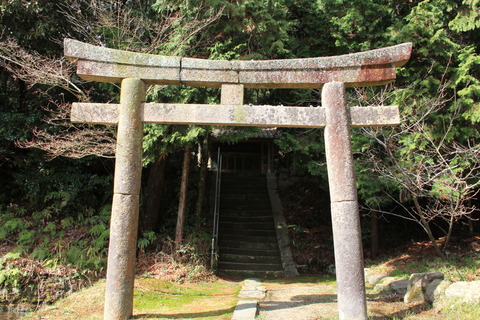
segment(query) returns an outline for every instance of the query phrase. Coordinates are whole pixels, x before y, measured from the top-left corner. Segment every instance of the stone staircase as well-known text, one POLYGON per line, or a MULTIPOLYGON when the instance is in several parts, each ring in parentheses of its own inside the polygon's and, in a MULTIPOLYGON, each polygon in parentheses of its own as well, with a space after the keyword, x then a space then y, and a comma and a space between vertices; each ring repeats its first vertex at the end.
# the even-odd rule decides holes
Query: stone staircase
POLYGON ((256 175, 222 174, 222 180, 219 227, 219 254, 217 270, 220 274, 228 274, 252 277, 277 277, 284 276, 271 207, 265 175, 256 175))

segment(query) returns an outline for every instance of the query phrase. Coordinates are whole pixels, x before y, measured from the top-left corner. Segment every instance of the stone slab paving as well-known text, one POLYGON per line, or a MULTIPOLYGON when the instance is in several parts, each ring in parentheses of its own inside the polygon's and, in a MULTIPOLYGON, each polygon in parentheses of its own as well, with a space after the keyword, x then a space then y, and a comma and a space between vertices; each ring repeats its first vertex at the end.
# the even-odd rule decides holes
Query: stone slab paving
POLYGON ((266 288, 260 284, 262 283, 257 279, 246 279, 238 296, 241 300, 237 304, 232 317, 232 320, 254 320, 257 314, 258 310, 258 301, 264 299, 266 295, 266 288))

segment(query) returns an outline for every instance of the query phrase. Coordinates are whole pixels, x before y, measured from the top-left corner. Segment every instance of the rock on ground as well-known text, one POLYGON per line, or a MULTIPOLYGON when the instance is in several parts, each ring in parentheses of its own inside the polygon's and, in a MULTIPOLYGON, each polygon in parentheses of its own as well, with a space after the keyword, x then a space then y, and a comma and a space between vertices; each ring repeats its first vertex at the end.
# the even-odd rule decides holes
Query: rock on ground
POLYGON ((384 293, 394 293, 398 294, 403 295, 406 293, 408 284, 408 280, 394 277, 383 277, 375 286, 375 291, 381 292, 384 293))
POLYGON ((444 278, 443 273, 437 272, 428 272, 426 273, 412 273, 408 281, 408 285, 406 293, 404 298, 404 302, 408 304, 417 303, 433 303, 433 293, 436 287, 444 278), (427 288, 429 287, 429 292, 427 295, 427 288))
POLYGON ((445 296, 448 298, 456 298, 462 301, 472 303, 480 303, 480 281, 476 281, 468 282, 464 281, 460 281, 451 284, 445 291, 445 296))

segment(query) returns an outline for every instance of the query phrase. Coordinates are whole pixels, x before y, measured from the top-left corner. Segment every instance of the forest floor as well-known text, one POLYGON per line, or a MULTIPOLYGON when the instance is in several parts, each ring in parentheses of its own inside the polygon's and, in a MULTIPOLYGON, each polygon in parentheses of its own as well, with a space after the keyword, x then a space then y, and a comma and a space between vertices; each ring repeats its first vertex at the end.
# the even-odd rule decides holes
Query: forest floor
MULTIPOLYGON (((231 319, 236 304, 238 300, 237 296, 242 284, 242 279, 222 279, 211 276, 208 280, 188 282, 182 284, 153 278, 138 278, 135 283, 134 319, 231 319)), ((303 319, 337 319, 336 286, 334 276, 303 276, 286 279, 265 279, 261 282, 267 289, 267 297, 259 303, 259 320, 303 319)), ((433 255, 431 246, 424 242, 411 243, 408 247, 400 248, 392 253, 389 257, 375 261, 366 261, 366 266, 370 268, 370 272, 406 278, 412 272, 439 271, 444 272, 446 278, 453 281, 466 280, 480 280, 480 250, 476 249, 476 243, 480 241, 480 237, 473 237, 468 243, 472 250, 459 252, 448 261, 438 259, 433 255)), ((422 305, 408 305, 403 302, 403 296, 396 294, 382 294, 367 286, 367 299, 369 318, 376 320, 399 319, 411 320, 456 319, 477 320, 480 316, 480 306, 455 303, 453 308, 452 304, 422 305)), ((91 287, 84 289, 26 316, 24 319, 51 319, 55 320, 84 319, 102 319, 105 284, 105 280, 100 280, 91 287)))
MULTIPOLYGON (((338 319, 338 309, 336 293, 336 283, 327 279, 311 279, 307 282, 299 282, 295 279, 274 281, 264 283, 267 289, 267 297, 259 303, 259 313, 258 320, 275 320, 300 319, 304 320, 323 319, 338 319)), ((415 320, 431 320, 435 319, 448 320, 452 319, 473 320, 479 319, 480 313, 480 305, 456 304, 455 309, 451 308, 452 304, 438 304, 434 306, 418 304, 407 305, 403 301, 403 296, 393 294, 383 295, 377 292, 372 288, 367 288, 367 305, 369 320, 390 320, 394 319, 415 320)))
MULTIPOLYGON (((216 319, 221 320, 230 319, 237 302, 237 296, 241 286, 240 282, 218 280, 211 282, 201 282, 186 284, 174 284, 163 280, 153 279, 135 279, 133 319, 216 319)), ((27 315, 23 319, 41 319, 70 320, 77 319, 88 320, 103 319, 103 311, 105 287, 105 280, 100 280, 93 286, 72 294, 54 304, 27 315)))
MULTIPOLYGON (((329 208, 322 197, 317 197, 320 191, 306 186, 287 190, 282 198, 291 236, 293 253, 302 273, 301 277, 286 279, 263 280, 268 292, 266 299, 261 302, 259 319, 335 319, 337 313, 335 280, 328 273, 334 269, 334 259, 331 229, 329 222, 329 212, 314 208, 329 208)), ((230 319, 238 299, 237 295, 241 287, 242 279, 220 279, 200 264, 184 263, 155 249, 147 254, 141 251, 138 258, 134 308, 134 319, 230 319)), ((1 290, 0 295, 6 302, 5 307, 12 307, 40 308, 35 312, 28 314, 25 319, 102 319, 105 283, 104 272, 84 273, 74 268, 53 264, 41 263, 25 255, 11 255, 16 245, 5 242, 0 247, 0 280, 3 273, 13 279, 10 285, 24 289, 1 290)), ((382 250, 379 258, 364 260, 370 273, 407 278, 413 273, 438 271, 445 274, 445 278, 451 281, 467 281, 480 280, 480 236, 457 237, 448 245, 447 258, 439 258, 429 241, 398 241, 393 234, 382 238, 382 250)), ((456 304, 452 310, 443 306, 408 306, 403 303, 403 297, 395 294, 381 294, 372 288, 367 288, 368 308, 372 319, 402 319, 415 320, 438 319, 480 319, 480 306, 473 307, 456 304)), ((443 238, 438 242, 443 245, 443 238)))

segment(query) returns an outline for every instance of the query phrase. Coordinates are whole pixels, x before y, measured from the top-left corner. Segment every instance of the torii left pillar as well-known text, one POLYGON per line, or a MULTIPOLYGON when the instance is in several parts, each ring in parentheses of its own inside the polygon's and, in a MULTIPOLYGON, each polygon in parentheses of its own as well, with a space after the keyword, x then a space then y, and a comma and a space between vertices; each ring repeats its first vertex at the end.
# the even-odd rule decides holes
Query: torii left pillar
POLYGON ((114 182, 114 190, 110 231, 109 253, 107 266, 106 287, 104 314, 104 320, 122 320, 130 318, 133 313, 133 298, 137 234, 138 224, 140 187, 142 164, 142 153, 143 123, 141 117, 141 108, 145 98, 146 86, 141 79, 128 78, 122 80, 119 113, 114 182))

